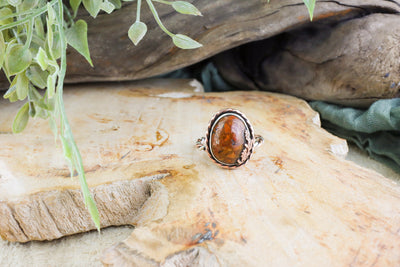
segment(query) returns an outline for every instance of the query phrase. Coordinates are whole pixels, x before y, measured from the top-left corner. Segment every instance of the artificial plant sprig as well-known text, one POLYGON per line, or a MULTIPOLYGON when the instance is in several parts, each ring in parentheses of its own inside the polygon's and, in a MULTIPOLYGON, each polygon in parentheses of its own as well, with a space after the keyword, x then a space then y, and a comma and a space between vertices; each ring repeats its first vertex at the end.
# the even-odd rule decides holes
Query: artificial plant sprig
MULTIPOLYGON (((83 20, 75 21, 78 9, 82 4, 92 17, 96 17, 102 9, 108 14, 121 7, 121 0, 69 0, 72 13, 61 0, 36 0, 32 1, 8 0, 0 0, 0 65, 11 85, 3 97, 13 102, 20 100, 25 102, 16 114, 12 127, 13 132, 18 133, 24 130, 30 117, 48 119, 50 127, 54 133, 61 141, 64 156, 69 165, 72 177, 75 173, 78 175, 85 204, 97 229, 100 229, 100 220, 98 211, 93 198, 90 193, 86 179, 81 155, 75 142, 66 114, 63 99, 63 86, 66 70, 66 54, 67 44, 76 49, 93 66, 90 56, 87 38, 87 23, 83 20), (67 21, 63 20, 65 14, 67 21)), ((161 29, 172 38, 174 44, 178 47, 185 49, 201 48, 201 44, 185 35, 172 33, 164 26, 152 2, 157 2, 169 5, 179 13, 199 16, 203 14, 193 5, 185 1, 146 0, 154 18, 161 29)), ((140 20, 141 0, 137 0, 136 21, 129 29, 128 36, 136 46, 147 33, 147 26, 140 20)), ((315 0, 303 0, 309 11, 311 21, 315 5, 315 0)))
POLYGON ((0 6, 0 14, 6 15, 0 18, 0 66, 10 81, 12 79, 9 90, 3 96, 11 101, 27 99, 15 116, 12 129, 15 133, 23 131, 27 124, 30 117, 40 117, 49 120, 50 126, 55 134, 61 141, 64 156, 68 163, 72 175, 76 173, 78 175, 85 204, 97 229, 100 229, 100 222, 98 210, 87 185, 82 159, 73 137, 71 128, 68 122, 63 101, 63 86, 66 69, 66 56, 67 42, 79 52, 91 63, 87 42, 87 23, 81 20, 74 22, 72 17, 65 8, 62 0, 53 0, 49 2, 45 0, 37 0, 27 11, 21 6, 14 7, 10 5, 0 6), (64 22, 64 14, 68 15, 68 22, 64 22), (45 89, 44 93, 38 93, 40 89, 45 89))
POLYGON ((154 0, 152 1, 162 3, 164 4, 171 5, 175 10, 176 11, 182 14, 185 14, 198 16, 202 16, 201 12, 192 4, 188 2, 184 1, 172 1, 158 0, 154 0))
MULTIPOLYGON (((108 13, 121 7, 121 0, 70 0, 71 12, 61 0, 46 0, 24 1, 0 0, 0 67, 10 82, 10 86, 3 97, 13 102, 20 100, 26 101, 20 108, 15 117, 12 127, 13 132, 18 133, 23 131, 27 125, 30 117, 48 119, 50 127, 61 142, 64 157, 68 163, 72 177, 75 173, 79 178, 85 204, 97 229, 100 229, 100 222, 99 213, 93 198, 90 193, 86 179, 81 155, 75 142, 66 114, 63 99, 63 86, 66 70, 66 54, 67 44, 75 49, 93 66, 90 56, 87 38, 87 23, 83 20, 75 20, 79 6, 83 5, 90 14, 95 18, 102 9, 108 13)), ((138 24, 142 26, 143 37, 147 30, 146 25, 140 23, 141 0, 138 0, 137 19, 138 24)))
POLYGON ((313 19, 313 15, 315 7, 316 0, 303 0, 303 1, 307 8, 309 13, 310 18, 311 22, 313 19))
POLYGON ((64 13, 62 0, 58 0, 58 16, 56 16, 57 26, 59 30, 61 51, 60 69, 58 74, 58 78, 56 98, 56 112, 59 116, 60 130, 60 136, 64 153, 64 157, 70 162, 71 177, 75 171, 78 173, 79 180, 84 198, 84 202, 98 231, 100 231, 100 218, 98 210, 94 200, 89 190, 85 175, 81 154, 75 142, 70 125, 65 113, 65 109, 63 99, 63 84, 65 76, 67 64, 66 63, 66 55, 67 39, 65 35, 63 23, 64 23, 63 16, 64 13))
MULTIPOLYGON (((308 10, 310 18, 310 22, 311 21, 313 20, 313 16, 315 7, 316 0, 303 0, 304 3, 308 10)), ((268 3, 270 3, 270 0, 267 0, 268 3)), ((161 1, 163 0, 159 0, 161 1)))
POLYGON ((137 5, 136 20, 134 24, 132 24, 128 31, 128 35, 132 42, 136 45, 140 42, 147 32, 147 25, 144 23, 140 21, 141 5, 141 0, 137 0, 137 5))
MULTIPOLYGON (((178 47, 182 49, 193 49, 198 48, 202 46, 200 43, 185 35, 181 34, 175 34, 169 31, 164 25, 159 17, 158 13, 153 3, 154 2, 158 2, 164 4, 170 5, 179 13, 198 16, 202 16, 201 12, 193 5, 185 1, 175 1, 171 2, 162 0, 145 0, 150 9, 158 25, 165 33, 171 37, 174 44, 178 47)), ((134 24, 132 24, 128 32, 129 37, 136 46, 139 43, 145 35, 147 31, 147 27, 146 24, 140 21, 141 0, 137 0, 137 11, 136 20, 134 24)))

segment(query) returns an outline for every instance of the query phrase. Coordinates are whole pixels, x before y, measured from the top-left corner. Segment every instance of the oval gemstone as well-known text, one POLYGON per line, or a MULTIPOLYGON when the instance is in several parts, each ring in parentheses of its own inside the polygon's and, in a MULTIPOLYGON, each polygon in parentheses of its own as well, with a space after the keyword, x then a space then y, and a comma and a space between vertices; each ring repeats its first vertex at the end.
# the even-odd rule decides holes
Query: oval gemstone
POLYGON ((246 125, 241 119, 234 115, 226 115, 216 121, 211 133, 210 140, 210 149, 215 159, 221 163, 228 165, 234 165, 240 157, 244 148, 245 140, 246 125))

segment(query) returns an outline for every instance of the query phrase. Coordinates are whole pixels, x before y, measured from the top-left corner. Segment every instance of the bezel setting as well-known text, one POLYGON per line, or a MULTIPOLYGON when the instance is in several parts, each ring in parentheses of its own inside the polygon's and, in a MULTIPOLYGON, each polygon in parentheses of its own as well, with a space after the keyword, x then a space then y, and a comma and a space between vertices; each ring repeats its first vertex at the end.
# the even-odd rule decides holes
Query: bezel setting
POLYGON ((224 109, 215 114, 211 119, 208 126, 206 135, 205 139, 200 141, 204 141, 205 149, 210 157, 215 163, 221 167, 225 168, 232 169, 239 167, 245 164, 249 160, 255 146, 255 136, 253 128, 249 121, 244 114, 237 110, 231 109, 224 109), (244 139, 243 149, 238 159, 234 163, 230 164, 217 159, 213 153, 211 145, 212 134, 214 128, 221 119, 227 116, 231 116, 232 115, 241 120, 245 126, 244 139))

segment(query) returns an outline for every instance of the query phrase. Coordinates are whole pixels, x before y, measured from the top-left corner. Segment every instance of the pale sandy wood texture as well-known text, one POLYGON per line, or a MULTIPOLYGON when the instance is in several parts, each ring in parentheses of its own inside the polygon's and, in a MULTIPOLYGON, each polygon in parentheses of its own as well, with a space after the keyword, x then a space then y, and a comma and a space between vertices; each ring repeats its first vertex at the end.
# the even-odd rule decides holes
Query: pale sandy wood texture
MULTIPOLYGON (((150 81, 143 83, 93 86, 66 90, 65 98, 67 111, 79 146, 83 156, 89 184, 92 188, 101 214, 102 226, 128 224, 137 226, 130 237, 105 251, 102 261, 105 265, 124 266, 316 266, 326 265, 331 266, 394 266, 400 264, 400 186, 376 173, 362 168, 341 158, 347 153, 346 143, 320 128, 317 114, 303 101, 289 96, 260 92, 239 92, 206 94, 182 81, 150 81), (205 153, 195 149, 195 140, 204 134, 209 120, 215 112, 226 107, 236 108, 245 113, 258 134, 264 135, 265 141, 246 165, 236 170, 221 169, 213 164, 205 153)), ((55 146, 53 136, 45 121, 33 120, 24 133, 17 135, 10 134, 10 125, 17 106, 1 101, 0 121, 0 233, 3 238, 13 241, 45 240, 95 229, 83 204, 77 180, 71 179, 59 148, 55 146)))

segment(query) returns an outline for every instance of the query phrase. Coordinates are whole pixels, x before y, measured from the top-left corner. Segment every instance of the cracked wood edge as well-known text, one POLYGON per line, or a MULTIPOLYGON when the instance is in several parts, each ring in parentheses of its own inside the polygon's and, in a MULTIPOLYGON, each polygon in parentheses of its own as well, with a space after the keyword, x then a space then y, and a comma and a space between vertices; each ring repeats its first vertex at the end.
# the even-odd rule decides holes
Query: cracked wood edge
POLYGON ((127 245, 123 243, 119 243, 106 250, 105 255, 102 259, 104 266, 124 266, 128 264, 129 266, 154 267, 158 266, 163 267, 188 266, 193 266, 216 267, 220 266, 217 257, 204 248, 205 247, 198 246, 175 253, 167 257, 163 263, 160 263, 152 259, 147 257, 139 252, 132 249, 127 245))
MULTIPOLYGON (((14 242, 27 242, 33 240, 50 240, 77 233, 93 230, 95 227, 85 206, 80 189, 69 189, 65 190, 58 190, 36 193, 21 201, 0 201, 0 236, 4 239, 14 242)), ((147 220, 155 220, 165 214, 168 203, 165 193, 158 183, 153 183, 154 180, 161 179, 167 175, 155 175, 139 179, 114 182, 110 184, 96 186, 91 189, 99 211, 102 228, 114 225, 133 225, 137 223, 142 223, 147 220), (166 205, 158 205, 155 210, 153 206, 155 201, 166 205)))
MULTIPOLYGON (((54 145, 54 138, 45 120, 31 120, 26 131, 20 135, 13 135, 10 129, 13 117, 18 107, 1 99, 0 131, 3 150, 0 155, 0 236, 8 241, 24 242, 35 240, 51 240, 64 236, 96 229, 84 204, 77 179, 71 179, 60 148, 54 145), (15 147, 24 147, 32 153, 23 153, 21 161, 27 163, 20 167, 10 166, 19 163, 12 159, 19 156, 13 153, 15 147), (45 158, 45 164, 35 166, 36 158, 45 158)), ((166 176, 180 168, 173 168, 174 164, 185 166, 185 161, 176 162, 172 155, 166 155, 165 159, 171 157, 169 167, 160 162, 140 162, 143 169, 137 168, 130 158, 131 150, 122 151, 126 154, 117 155, 117 161, 107 159, 103 164, 96 158, 96 154, 103 153, 103 147, 99 147, 100 151, 88 152, 88 156, 84 155, 86 176, 99 211, 102 228, 112 225, 121 225, 142 223, 161 217, 165 212, 166 207, 162 205, 153 208, 155 201, 168 204, 160 184, 153 182, 166 176), (87 163, 88 157, 95 157, 93 163, 87 163)), ((77 100, 66 100, 67 112, 71 122, 71 104, 87 99, 95 100, 93 93, 105 101, 102 105, 107 105, 109 101, 105 96, 107 92, 109 97, 113 94, 123 101, 132 97, 153 99, 177 99, 190 97, 195 93, 203 93, 203 88, 194 80, 167 80, 154 79, 139 82, 121 83, 111 88, 107 85, 82 86, 82 91, 89 95, 85 98, 71 88, 66 88, 65 99, 76 97, 77 100), (90 89, 94 87, 97 89, 96 93, 90 89)), ((93 135, 111 135, 119 127, 114 122, 98 113, 82 112, 88 115, 93 135)), ((134 143, 132 148, 146 151, 150 146, 159 146, 168 139, 160 133, 161 140, 147 141, 144 137, 142 143, 134 143)), ((126 115, 125 127, 133 124, 132 117, 126 115)), ((91 149, 89 142, 85 142, 86 149, 91 149)), ((113 150, 121 149, 119 144, 113 150)), ((77 131, 73 131, 78 141, 77 131)), ((85 146, 81 144, 80 149, 85 146)), ((80 119, 78 114, 78 124, 80 119)))

